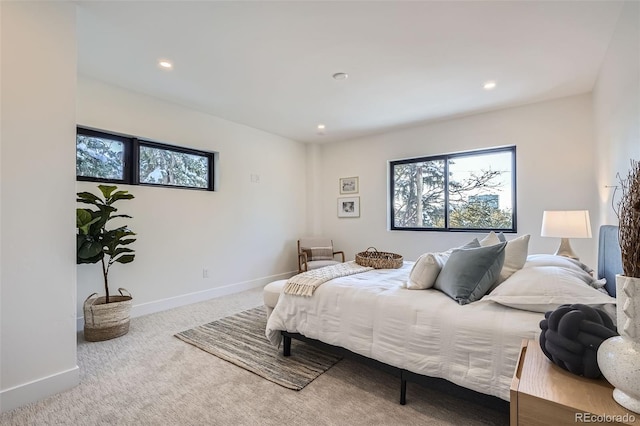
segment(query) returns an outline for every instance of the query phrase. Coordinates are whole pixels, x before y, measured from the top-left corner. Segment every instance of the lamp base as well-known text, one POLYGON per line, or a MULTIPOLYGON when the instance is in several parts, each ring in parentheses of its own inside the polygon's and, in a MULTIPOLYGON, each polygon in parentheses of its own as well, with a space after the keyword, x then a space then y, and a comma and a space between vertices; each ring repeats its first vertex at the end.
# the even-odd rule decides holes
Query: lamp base
POLYGON ((555 255, 567 257, 575 260, 579 260, 579 257, 576 255, 571 246, 568 238, 561 238, 561 242, 555 254, 555 255))

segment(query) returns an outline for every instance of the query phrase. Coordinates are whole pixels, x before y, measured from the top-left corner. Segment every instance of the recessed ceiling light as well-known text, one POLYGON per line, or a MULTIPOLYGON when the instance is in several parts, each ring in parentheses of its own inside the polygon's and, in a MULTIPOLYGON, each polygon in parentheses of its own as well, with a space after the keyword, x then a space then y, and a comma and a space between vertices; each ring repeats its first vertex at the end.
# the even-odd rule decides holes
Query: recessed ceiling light
POLYGON ((158 65, 162 68, 167 69, 172 69, 173 67, 173 65, 171 61, 164 59, 158 61, 158 65))
POLYGON ((318 124, 317 127, 317 134, 320 135, 324 135, 325 130, 326 126, 323 124, 318 124))
POLYGON ((490 81, 486 81, 483 85, 483 88, 486 90, 491 90, 495 88, 497 84, 495 81, 491 80, 490 81))
POLYGON ((332 77, 336 80, 344 80, 348 78, 348 74, 343 72, 334 73, 332 77))

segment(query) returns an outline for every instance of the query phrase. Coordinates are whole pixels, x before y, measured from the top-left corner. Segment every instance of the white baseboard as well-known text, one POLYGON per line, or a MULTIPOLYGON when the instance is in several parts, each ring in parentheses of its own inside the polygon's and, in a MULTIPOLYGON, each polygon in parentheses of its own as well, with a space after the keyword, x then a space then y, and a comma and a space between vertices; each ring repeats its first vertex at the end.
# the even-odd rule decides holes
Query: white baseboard
POLYGON ((9 411, 29 403, 35 402, 57 393, 73 388, 79 384, 79 367, 75 366, 74 368, 64 371, 4 390, 0 391, 0 412, 4 412, 9 411))
MULTIPOLYGON (((260 278, 205 290, 150 302, 139 304, 133 304, 131 314, 132 318, 162 311, 211 299, 244 291, 255 288, 262 287, 273 281, 289 278, 297 273, 297 271, 292 271, 260 278)), ((77 318, 77 331, 82 331, 84 327, 84 317, 82 316, 77 318)))

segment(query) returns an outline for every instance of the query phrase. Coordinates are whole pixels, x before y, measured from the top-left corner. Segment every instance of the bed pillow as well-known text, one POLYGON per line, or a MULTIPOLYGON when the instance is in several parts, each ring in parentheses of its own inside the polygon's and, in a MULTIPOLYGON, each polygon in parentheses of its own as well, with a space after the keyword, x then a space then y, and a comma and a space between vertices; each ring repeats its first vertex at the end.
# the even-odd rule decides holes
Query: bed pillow
POLYGON ((525 268, 539 266, 555 266, 562 267, 580 272, 585 272, 589 274, 589 277, 584 279, 586 280, 590 286, 607 295, 609 295, 606 289, 606 278, 597 279, 592 268, 578 260, 562 256, 551 254, 535 254, 527 257, 525 268))
POLYGON ((501 243, 506 241, 507 245, 505 249, 505 261, 499 278, 489 291, 493 290, 498 285, 507 279, 515 272, 523 267, 527 261, 528 251, 528 246, 530 238, 529 234, 507 241, 503 233, 497 234, 492 231, 480 241, 481 246, 489 246, 501 243))
POLYGON ((591 287, 594 278, 586 272, 574 267, 570 268, 559 266, 528 266, 518 271, 482 299, 487 300, 518 309, 537 312, 544 312, 552 310, 563 304, 600 304, 615 303, 615 299, 591 287))
POLYGON ((593 272, 593 269, 578 260, 573 259, 563 256, 548 254, 536 254, 528 256, 525 267, 540 266, 556 266, 579 270, 582 270, 588 273, 593 272))
POLYGON ((454 250, 442 269, 435 282, 435 288, 443 292, 462 305, 476 301, 483 297, 499 277, 504 261, 506 242, 485 247, 454 250))
MULTIPOLYGON (((481 247, 481 246, 477 238, 475 238, 468 243, 462 246, 458 247, 458 249, 477 248, 481 247)), ((450 255, 452 251, 456 249, 457 248, 453 248, 448 250, 448 251, 450 255)))
POLYGON ((493 231, 490 231, 483 239, 479 241, 479 242, 482 247, 498 244, 501 242, 505 242, 506 240, 501 241, 497 234, 493 231))
POLYGON ((410 273, 409 278, 406 284, 406 288, 419 290, 431 288, 434 284, 437 277, 449 256, 450 253, 445 252, 441 253, 426 253, 420 256, 414 265, 410 273))
POLYGON ((496 244, 500 242, 507 242, 507 240, 503 232, 499 232, 497 235, 494 231, 489 231, 491 232, 480 241, 481 246, 484 246, 496 244))
POLYGON ((507 241, 505 249, 505 259, 503 267, 500 274, 500 277, 497 283, 498 284, 502 283, 514 273, 523 268, 527 260, 530 235, 527 234, 520 237, 507 241))
MULTIPOLYGON (((413 266, 410 272, 409 279, 405 284, 405 288, 417 290, 432 288, 438 275, 454 249, 450 249, 444 252, 432 253, 426 253, 420 256, 413 266)), ((479 241, 476 238, 460 248, 475 248, 480 246, 479 241)))

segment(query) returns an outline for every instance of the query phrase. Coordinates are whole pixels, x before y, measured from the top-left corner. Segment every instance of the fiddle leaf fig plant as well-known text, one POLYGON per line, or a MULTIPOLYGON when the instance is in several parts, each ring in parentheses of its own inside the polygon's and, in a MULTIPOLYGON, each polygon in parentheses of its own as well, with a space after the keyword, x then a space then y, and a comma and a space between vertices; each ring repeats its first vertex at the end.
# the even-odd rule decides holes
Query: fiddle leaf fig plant
POLYGON ((101 262, 106 296, 106 303, 109 303, 108 274, 111 266, 115 263, 127 264, 133 261, 135 257, 134 250, 126 246, 136 241, 135 234, 126 226, 122 226, 112 229, 107 229, 108 222, 115 218, 133 218, 125 214, 114 214, 119 210, 113 205, 120 200, 129 200, 135 197, 127 191, 117 190, 117 186, 105 185, 98 185, 102 198, 89 192, 77 192, 77 202, 92 205, 94 208, 76 208, 77 234, 77 264, 94 263, 101 262))

